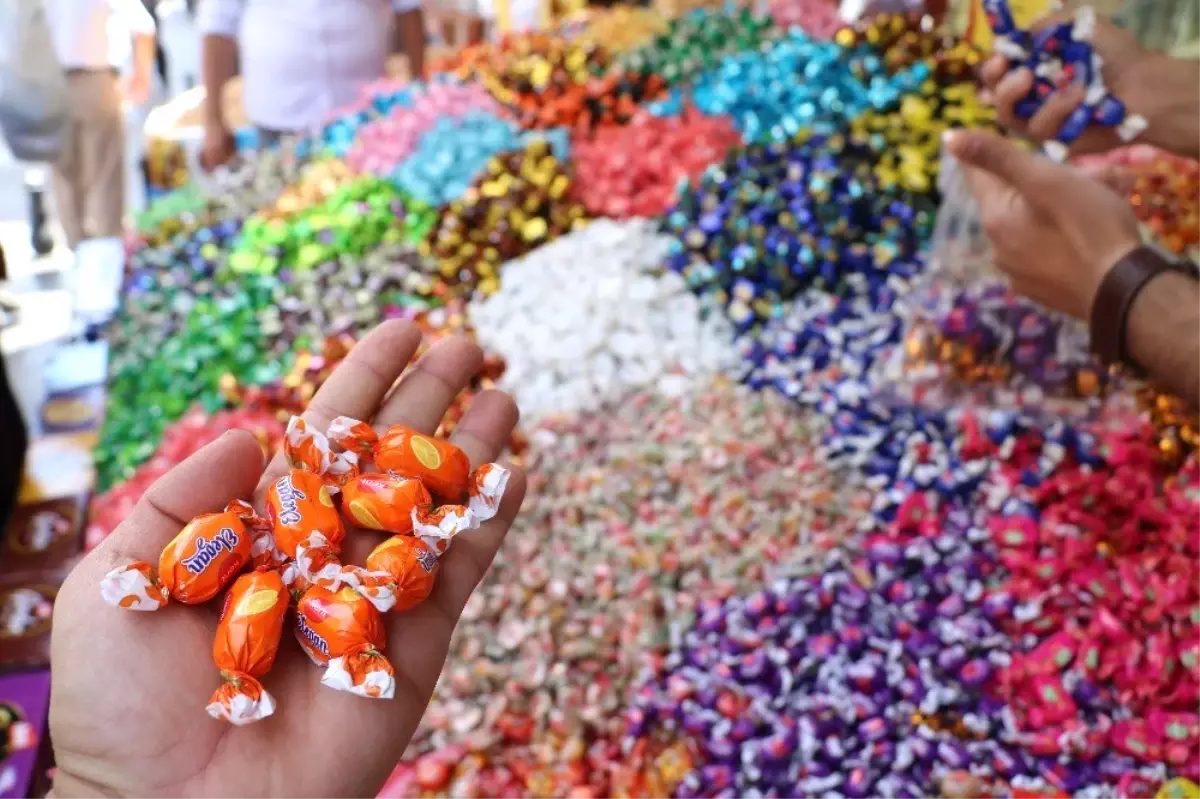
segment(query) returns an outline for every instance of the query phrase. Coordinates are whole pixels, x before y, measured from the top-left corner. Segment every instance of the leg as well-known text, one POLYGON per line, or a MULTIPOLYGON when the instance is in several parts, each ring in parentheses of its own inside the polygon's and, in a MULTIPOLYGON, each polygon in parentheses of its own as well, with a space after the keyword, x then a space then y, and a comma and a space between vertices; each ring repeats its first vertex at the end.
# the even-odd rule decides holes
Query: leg
POLYGON ((81 75, 74 74, 66 76, 70 101, 70 120, 62 151, 53 167, 52 190, 56 214, 63 229, 69 249, 74 250, 83 237, 82 222, 82 199, 80 179, 80 160, 79 147, 82 122, 79 103, 86 92, 86 87, 79 89, 81 75))
POLYGON ((94 73, 88 76, 90 80, 90 94, 79 145, 82 224, 83 234, 87 237, 119 237, 122 232, 122 221, 125 208, 125 174, 124 170, 125 142, 124 117, 121 109, 116 74, 94 73))

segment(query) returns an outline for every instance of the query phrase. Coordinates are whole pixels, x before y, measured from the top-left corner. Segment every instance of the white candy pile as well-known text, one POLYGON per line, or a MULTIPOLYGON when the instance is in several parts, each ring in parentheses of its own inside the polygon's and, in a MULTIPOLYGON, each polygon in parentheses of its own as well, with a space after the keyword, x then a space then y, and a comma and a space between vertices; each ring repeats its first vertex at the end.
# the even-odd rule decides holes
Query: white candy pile
POLYGON ((470 318, 482 346, 503 356, 508 365, 501 385, 514 394, 526 420, 552 411, 563 412, 595 408, 630 389, 653 386, 671 395, 680 392, 698 377, 729 371, 739 363, 730 326, 720 313, 703 314, 700 302, 677 274, 661 269, 670 239, 657 233, 652 222, 640 218, 619 222, 604 218, 502 266, 501 289, 487 300, 470 305, 470 318))

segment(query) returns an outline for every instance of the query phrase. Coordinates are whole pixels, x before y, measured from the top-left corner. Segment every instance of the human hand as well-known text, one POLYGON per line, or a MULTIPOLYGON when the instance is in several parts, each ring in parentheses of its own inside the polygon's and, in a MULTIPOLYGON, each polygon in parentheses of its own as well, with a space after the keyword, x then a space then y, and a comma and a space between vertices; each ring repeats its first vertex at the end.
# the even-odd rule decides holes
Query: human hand
MULTIPOLYGON (((221 678, 210 656, 221 602, 193 607, 172 603, 154 613, 125 612, 106 605, 100 598, 100 580, 110 568, 138 559, 156 563, 161 549, 195 514, 220 510, 231 498, 251 496, 261 512, 265 489, 287 470, 285 459, 278 453, 264 472, 261 451, 253 435, 235 430, 208 445, 153 484, 126 520, 67 577, 54 605, 50 731, 58 769, 53 790, 54 796, 373 796, 398 761, 423 714, 446 657, 450 637, 464 605, 492 561, 525 494, 525 476, 514 467, 497 517, 457 539, 443 560, 431 598, 411 611, 386 616, 389 645, 386 652, 395 669, 395 699, 370 700, 322 687, 319 674, 286 628, 273 669, 262 681, 279 703, 274 716, 240 728, 208 718, 204 708, 221 678)), ((399 422, 432 434, 451 401, 482 364, 482 351, 464 338, 451 338, 435 344, 389 395, 389 390, 421 342, 418 330, 404 321, 383 323, 358 345, 321 387, 303 417, 319 430, 337 415, 369 419, 379 428, 399 422)), ((504 449, 519 414, 509 395, 490 390, 477 396, 451 439, 478 465, 492 460, 504 449)), ((358 564, 383 537, 368 530, 350 531, 344 543, 347 560, 358 564)))
POLYGON ((948 135, 944 144, 963 166, 966 180, 978 204, 981 223, 991 243, 995 264, 1009 276, 1014 289, 1045 305, 1080 319, 1088 319, 1097 289, 1107 270, 1141 242, 1137 220, 1126 200, 1104 183, 1069 165, 1056 164, 1043 157, 1023 150, 993 132, 957 130, 948 135))
POLYGON ((206 171, 211 171, 228 162, 236 152, 236 144, 233 135, 223 124, 212 123, 206 126, 204 138, 200 155, 200 165, 206 171))
POLYGON ((134 107, 139 107, 144 105, 148 102, 150 94, 150 77, 135 71, 127 75, 123 80, 121 88, 121 94, 126 103, 134 107))
MULTIPOLYGON (((1132 33, 1117 26, 1107 19, 1097 17, 1092 41, 1094 49, 1104 60, 1103 77, 1110 92, 1124 103, 1128 114, 1139 114, 1149 122, 1146 137, 1153 136, 1152 129, 1159 126, 1174 98, 1164 91, 1163 73, 1170 59, 1142 47, 1132 33)), ((1088 88, 1081 83, 1063 83, 1052 93, 1034 116, 1028 120, 1018 119, 1014 107, 1034 86, 1034 75, 1028 67, 1021 67, 1010 72, 1011 62, 998 53, 987 60, 981 69, 981 79, 996 108, 998 122, 1010 130, 1040 141, 1053 140, 1073 110, 1085 101, 1088 88)), ((1069 147, 1072 155, 1106 151, 1122 144, 1114 128, 1092 125, 1069 147)), ((1038 27, 1046 27, 1073 19, 1072 13, 1064 12, 1047 17, 1038 27)))

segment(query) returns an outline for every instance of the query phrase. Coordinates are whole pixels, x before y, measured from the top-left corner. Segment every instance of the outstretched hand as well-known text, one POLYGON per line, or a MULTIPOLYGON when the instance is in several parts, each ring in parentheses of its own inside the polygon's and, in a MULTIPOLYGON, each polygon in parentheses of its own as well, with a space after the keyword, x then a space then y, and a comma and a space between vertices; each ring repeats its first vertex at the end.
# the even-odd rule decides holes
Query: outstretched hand
MULTIPOLYGON (((399 759, 421 719, 447 655, 450 638, 465 603, 489 567, 521 503, 525 489, 525 475, 514 467, 498 516, 458 538, 445 556, 431 597, 413 610, 387 615, 388 657, 395 667, 395 699, 369 700, 321 686, 320 672, 301 651, 287 624, 274 667, 262 680, 279 704, 274 716, 240 729, 208 717, 204 707, 221 678, 210 657, 221 601, 191 607, 173 603, 154 613, 125 612, 107 605, 100 598, 100 580, 110 569, 137 559, 157 563, 160 551, 194 515, 221 510, 230 499, 251 497, 261 513, 265 488, 287 470, 281 453, 264 470, 260 447, 251 434, 234 430, 219 438, 167 473, 149 489, 125 521, 71 573, 58 594, 53 619, 50 731, 58 769, 53 795, 188 796, 373 796, 399 759)), ((432 434, 453 398, 479 369, 483 355, 476 345, 460 337, 440 341, 392 388, 422 339, 415 326, 398 321, 385 323, 360 342, 315 395, 303 418, 319 430, 338 414, 372 420, 378 429, 398 423, 432 434)), ((452 438, 476 466, 496 459, 506 444, 519 416, 509 395, 490 390, 477 396, 452 438)), ((384 535, 352 529, 343 543, 347 561, 359 564, 384 535)))

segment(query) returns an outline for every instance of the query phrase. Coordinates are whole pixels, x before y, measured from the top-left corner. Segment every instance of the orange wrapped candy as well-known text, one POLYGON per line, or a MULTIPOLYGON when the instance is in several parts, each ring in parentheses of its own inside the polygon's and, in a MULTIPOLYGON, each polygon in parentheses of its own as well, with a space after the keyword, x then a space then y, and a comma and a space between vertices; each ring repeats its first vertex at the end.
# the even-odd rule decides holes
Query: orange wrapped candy
POLYGON ((356 477, 342 487, 342 511, 348 520, 363 527, 399 534, 412 532, 412 512, 414 508, 426 508, 433 502, 430 494, 420 480, 385 474, 368 474, 356 477))
MULTIPOLYGON (((433 588, 440 565, 437 553, 417 537, 397 535, 390 538, 379 545, 368 556, 365 563, 368 572, 385 574, 390 585, 391 609, 400 612, 413 608, 428 598, 433 588)), ((371 589, 369 584, 364 589, 371 589)))
POLYGON ((329 426, 329 437, 345 449, 358 454, 359 458, 371 458, 379 470, 420 480, 438 502, 455 502, 461 500, 467 490, 471 470, 469 460, 464 451, 447 441, 423 435, 403 425, 393 425, 380 437, 368 424, 347 417, 337 417, 329 426))
POLYGON ((326 436, 318 431, 312 430, 301 417, 294 416, 289 420, 283 443, 283 450, 291 468, 311 472, 321 477, 332 486, 341 486, 359 474, 358 455, 351 451, 334 454, 326 436))
POLYGON ((297 605, 296 622, 296 637, 307 654, 316 664, 328 664, 321 684, 361 696, 373 698, 392 698, 394 691, 394 673, 391 665, 382 654, 386 646, 386 634, 380 614, 370 602, 352 588, 346 586, 335 592, 314 584, 306 590, 297 605))
POLYGON ((288 606, 288 597, 281 577, 276 570, 259 570, 241 576, 227 594, 213 644, 213 660, 221 671, 222 683, 213 694, 206 709, 210 716, 241 726, 266 717, 274 712, 275 702, 258 680, 270 670, 276 655, 288 606))
POLYGON ((136 562, 110 571, 101 581, 101 593, 104 600, 118 607, 136 610, 156 610, 166 604, 168 598, 187 604, 199 604, 214 598, 250 560, 254 531, 263 529, 263 522, 250 505, 240 500, 234 500, 220 513, 203 514, 191 520, 162 551, 157 570, 146 562, 136 562))
POLYGON ((295 558, 297 546, 306 541, 315 533, 319 533, 331 547, 338 548, 344 535, 344 529, 333 499, 333 490, 316 473, 296 469, 292 469, 267 488, 266 498, 268 515, 272 523, 276 547, 288 558, 295 558))

